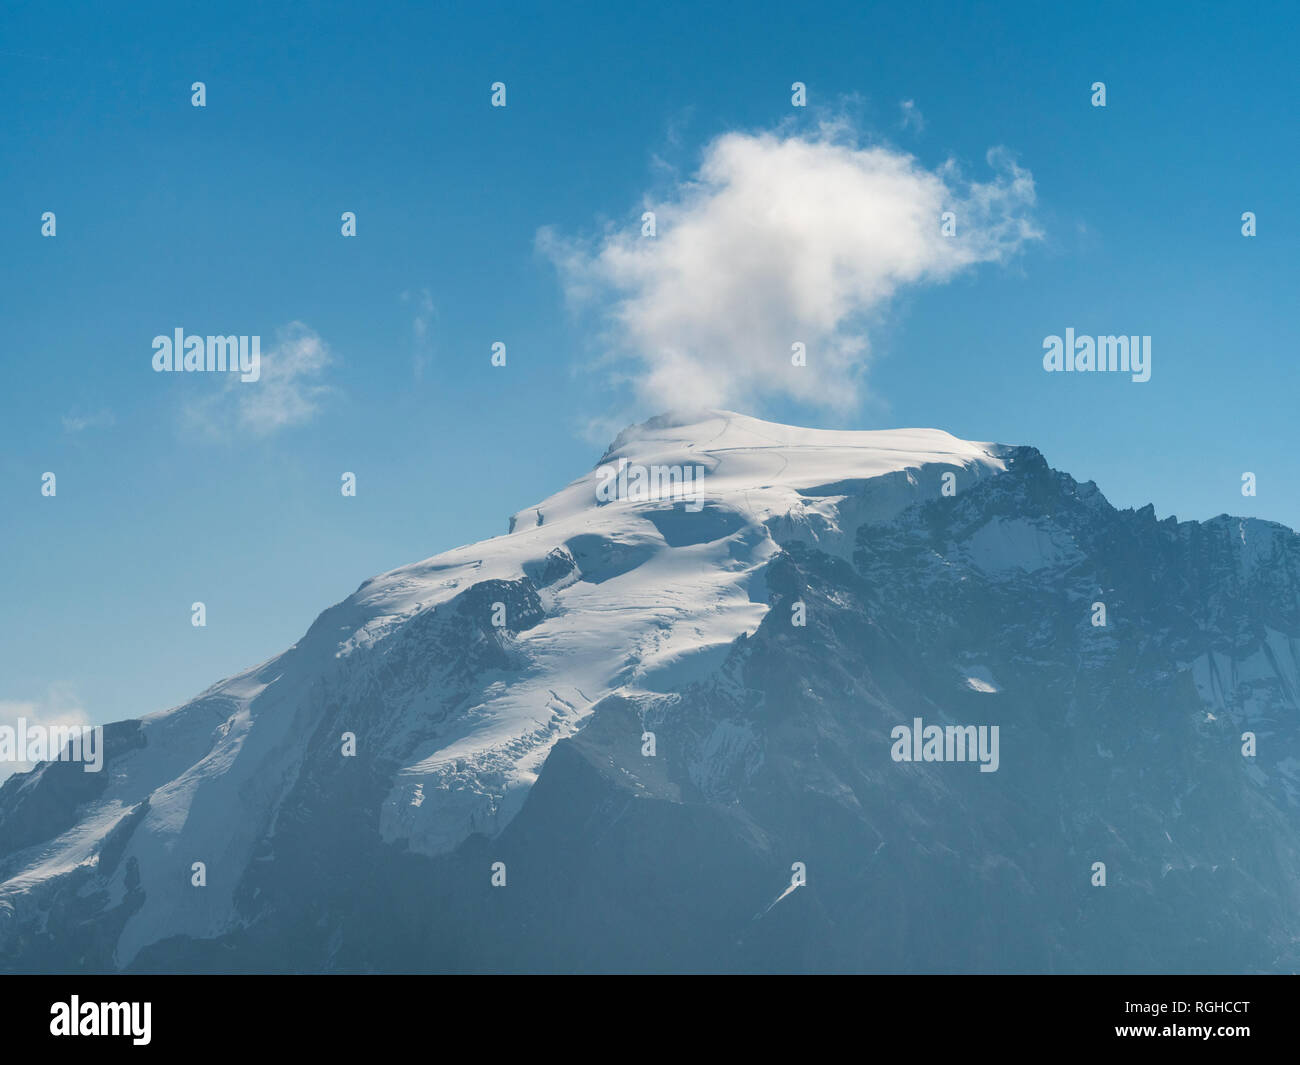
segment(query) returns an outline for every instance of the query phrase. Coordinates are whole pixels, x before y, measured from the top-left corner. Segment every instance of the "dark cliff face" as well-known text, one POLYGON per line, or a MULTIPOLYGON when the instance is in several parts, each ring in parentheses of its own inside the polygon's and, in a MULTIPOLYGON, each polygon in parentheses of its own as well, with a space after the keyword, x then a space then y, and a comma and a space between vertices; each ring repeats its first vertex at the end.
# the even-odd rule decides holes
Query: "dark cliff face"
MULTIPOLYGON (((658 699, 605 698, 578 734, 555 745, 521 811, 495 839, 476 835, 435 859, 381 839, 378 817, 392 766, 328 756, 341 724, 364 712, 382 717, 389 694, 382 686, 337 707, 326 690, 311 750, 241 877, 237 899, 245 927, 210 940, 174 936, 144 948, 128 965, 142 971, 595 971, 1188 972, 1291 971, 1300 966, 1300 744, 1295 686, 1300 658, 1300 539, 1280 526, 1225 517, 1202 523, 1157 522, 1151 510, 1115 511, 1095 488, 1050 469, 1035 450, 1010 450, 1007 472, 914 505, 890 521, 862 526, 840 556, 791 538, 763 572, 768 615, 707 679, 658 699), (967 761, 895 762, 891 731, 920 717, 926 725, 998 727, 998 770, 967 761), (796 862, 807 882, 783 897, 796 862), (491 886, 492 863, 505 863, 506 886, 491 886), (1254 733, 1259 753, 1244 758, 1242 733, 1254 733), (1105 886, 1093 886, 1096 862, 1105 863, 1105 886), (643 754, 644 733, 654 733, 655 756, 643 754)), ((12 970, 114 968, 114 932, 148 892, 148 869, 118 905, 108 906, 98 870, 80 869, 49 890, 41 923, 0 913, 0 967, 12 970)), ((448 621, 446 614, 405 631, 390 654, 393 670, 426 670, 441 655, 451 687, 468 669, 511 670, 510 635, 448 621)), ((7 853, 66 829, 79 798, 47 768, 38 782, 14 777, 0 791, 0 837, 7 853)), ((591 552, 580 543, 545 573, 467 590, 457 610, 508 600, 523 625, 546 609, 536 592, 591 552)), ((673 516, 673 534, 690 542, 689 522, 719 524, 708 510, 673 516)))

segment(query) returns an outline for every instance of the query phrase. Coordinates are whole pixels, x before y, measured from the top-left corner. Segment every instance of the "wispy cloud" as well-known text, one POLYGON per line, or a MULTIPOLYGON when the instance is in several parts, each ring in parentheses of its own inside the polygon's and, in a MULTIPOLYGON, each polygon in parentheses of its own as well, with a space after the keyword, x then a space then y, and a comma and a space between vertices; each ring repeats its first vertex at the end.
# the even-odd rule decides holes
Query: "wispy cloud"
POLYGON ((93 414, 86 414, 80 413, 75 409, 62 417, 62 425, 65 432, 75 434, 90 429, 108 428, 115 424, 115 417, 112 411, 105 408, 93 414))
POLYGON ((1035 199, 1033 176, 1001 151, 989 152, 990 181, 966 180, 953 162, 930 171, 908 154, 885 147, 861 148, 842 121, 813 136, 729 133, 708 144, 699 172, 656 202, 657 236, 644 238, 638 229, 609 229, 597 240, 570 239, 544 228, 537 245, 556 262, 570 302, 603 315, 612 356, 628 360, 610 370, 629 373, 642 398, 658 408, 689 403, 756 404, 769 397, 787 396, 828 408, 851 410, 859 400, 870 351, 868 327, 904 286, 945 281, 976 263, 1003 260, 1039 234, 1028 216, 1035 199), (943 236, 940 217, 949 210, 957 216, 957 236, 943 236), (806 344, 807 366, 792 366, 790 353, 795 342, 806 344))
POLYGON ((286 428, 303 425, 316 416, 324 400, 335 389, 321 382, 322 374, 334 360, 329 348, 319 335, 303 323, 295 321, 278 331, 273 345, 263 345, 260 378, 257 382, 243 382, 234 376, 225 377, 219 391, 189 404, 183 413, 192 427, 220 434, 235 427, 258 436, 266 436, 286 428))
POLYGON ((913 130, 918 133, 923 132, 925 125, 924 117, 913 100, 909 99, 901 101, 900 108, 902 117, 900 124, 904 130, 913 130))
POLYGON ((429 364, 432 345, 431 328, 436 316, 436 311, 430 291, 426 287, 418 290, 403 291, 400 298, 403 304, 410 305, 414 310, 411 328, 414 350, 412 358, 412 371, 416 381, 423 379, 424 369, 429 364))

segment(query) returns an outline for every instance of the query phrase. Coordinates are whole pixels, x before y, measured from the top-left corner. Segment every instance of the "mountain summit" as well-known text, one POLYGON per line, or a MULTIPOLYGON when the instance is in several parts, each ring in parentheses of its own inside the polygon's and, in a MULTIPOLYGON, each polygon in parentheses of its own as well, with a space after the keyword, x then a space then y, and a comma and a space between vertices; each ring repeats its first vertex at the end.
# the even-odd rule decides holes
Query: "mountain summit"
POLYGON ((1300 740, 1300 539, 1280 525, 1225 516, 1197 524, 1112 508, 1096 487, 1052 470, 1033 448, 964 442, 938 430, 828 431, 783 426, 725 411, 656 418, 621 433, 592 471, 511 519, 509 533, 380 575, 322 614, 296 646, 168 711, 106 727, 104 772, 51 761, 0 786, 0 969, 19 971, 1278 971, 1300 966, 1300 740))

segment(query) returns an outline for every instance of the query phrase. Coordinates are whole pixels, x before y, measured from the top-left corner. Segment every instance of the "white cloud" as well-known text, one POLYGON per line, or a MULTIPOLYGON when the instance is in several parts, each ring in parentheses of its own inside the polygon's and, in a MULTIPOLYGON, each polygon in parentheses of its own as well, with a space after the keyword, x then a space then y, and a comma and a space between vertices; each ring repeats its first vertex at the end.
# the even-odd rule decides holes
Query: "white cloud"
POLYGON ((607 232, 597 242, 566 239, 547 229, 538 233, 538 246, 555 261, 571 303, 598 308, 607 318, 612 356, 630 358, 632 379, 642 398, 657 409, 689 404, 752 405, 779 394, 827 408, 850 410, 858 403, 870 351, 867 328, 903 286, 945 281, 974 264, 1004 259, 1038 234, 1027 215, 1034 201, 1034 179, 1002 152, 989 152, 990 181, 968 182, 951 161, 933 172, 906 153, 884 147, 859 148, 839 126, 815 136, 728 133, 709 144, 695 179, 678 183, 669 195, 646 205, 656 213, 657 237, 641 237, 640 227, 607 232), (957 236, 941 235, 941 214, 956 212, 957 236), (791 344, 806 344, 807 366, 791 366, 791 344))
POLYGON ((923 116, 913 100, 908 99, 900 102, 900 109, 902 116, 900 124, 903 129, 913 129, 918 133, 922 132, 926 124, 923 116))
MULTIPOLYGON (((21 717, 28 726, 35 725, 46 727, 87 725, 91 723, 88 716, 69 686, 60 684, 50 686, 43 701, 0 700, 0 725, 16 730, 21 717)), ((0 761, 0 783, 16 772, 24 772, 33 768, 31 764, 0 761)))
POLYGON ((185 415, 192 425, 218 434, 233 427, 264 437, 284 428, 305 424, 318 413, 322 400, 333 390, 318 380, 333 360, 328 347, 319 335, 303 323, 295 321, 278 331, 273 347, 263 344, 259 381, 243 382, 235 375, 225 376, 221 391, 186 406, 185 415))

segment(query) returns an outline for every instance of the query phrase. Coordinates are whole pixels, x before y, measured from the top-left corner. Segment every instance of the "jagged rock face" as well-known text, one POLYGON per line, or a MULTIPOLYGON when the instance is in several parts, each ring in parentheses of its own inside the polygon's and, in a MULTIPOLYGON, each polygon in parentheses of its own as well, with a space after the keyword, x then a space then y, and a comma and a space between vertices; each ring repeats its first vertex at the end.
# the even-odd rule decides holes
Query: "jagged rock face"
POLYGON ((0 967, 11 970, 276 971, 1292 971, 1300 964, 1298 668, 1300 539, 1279 525, 1225 517, 1197 524, 1112 508, 1095 487, 1051 470, 1034 449, 965 444, 943 434, 817 434, 726 415, 652 421, 621 436, 601 462, 670 460, 706 466, 702 506, 623 500, 597 505, 590 478, 515 516, 512 534, 380 577, 322 616, 298 646, 175 711, 109 728, 104 774, 52 763, 0 787, 0 967), (898 726, 998 726, 997 771, 970 761, 895 761, 898 726), (191 861, 207 861, 208 887, 190 887, 191 861), (356 757, 340 756, 342 733, 357 736, 356 757), (1245 731, 1257 736, 1257 755, 1242 756, 1245 731), (787 892, 797 862, 807 884, 787 892))

